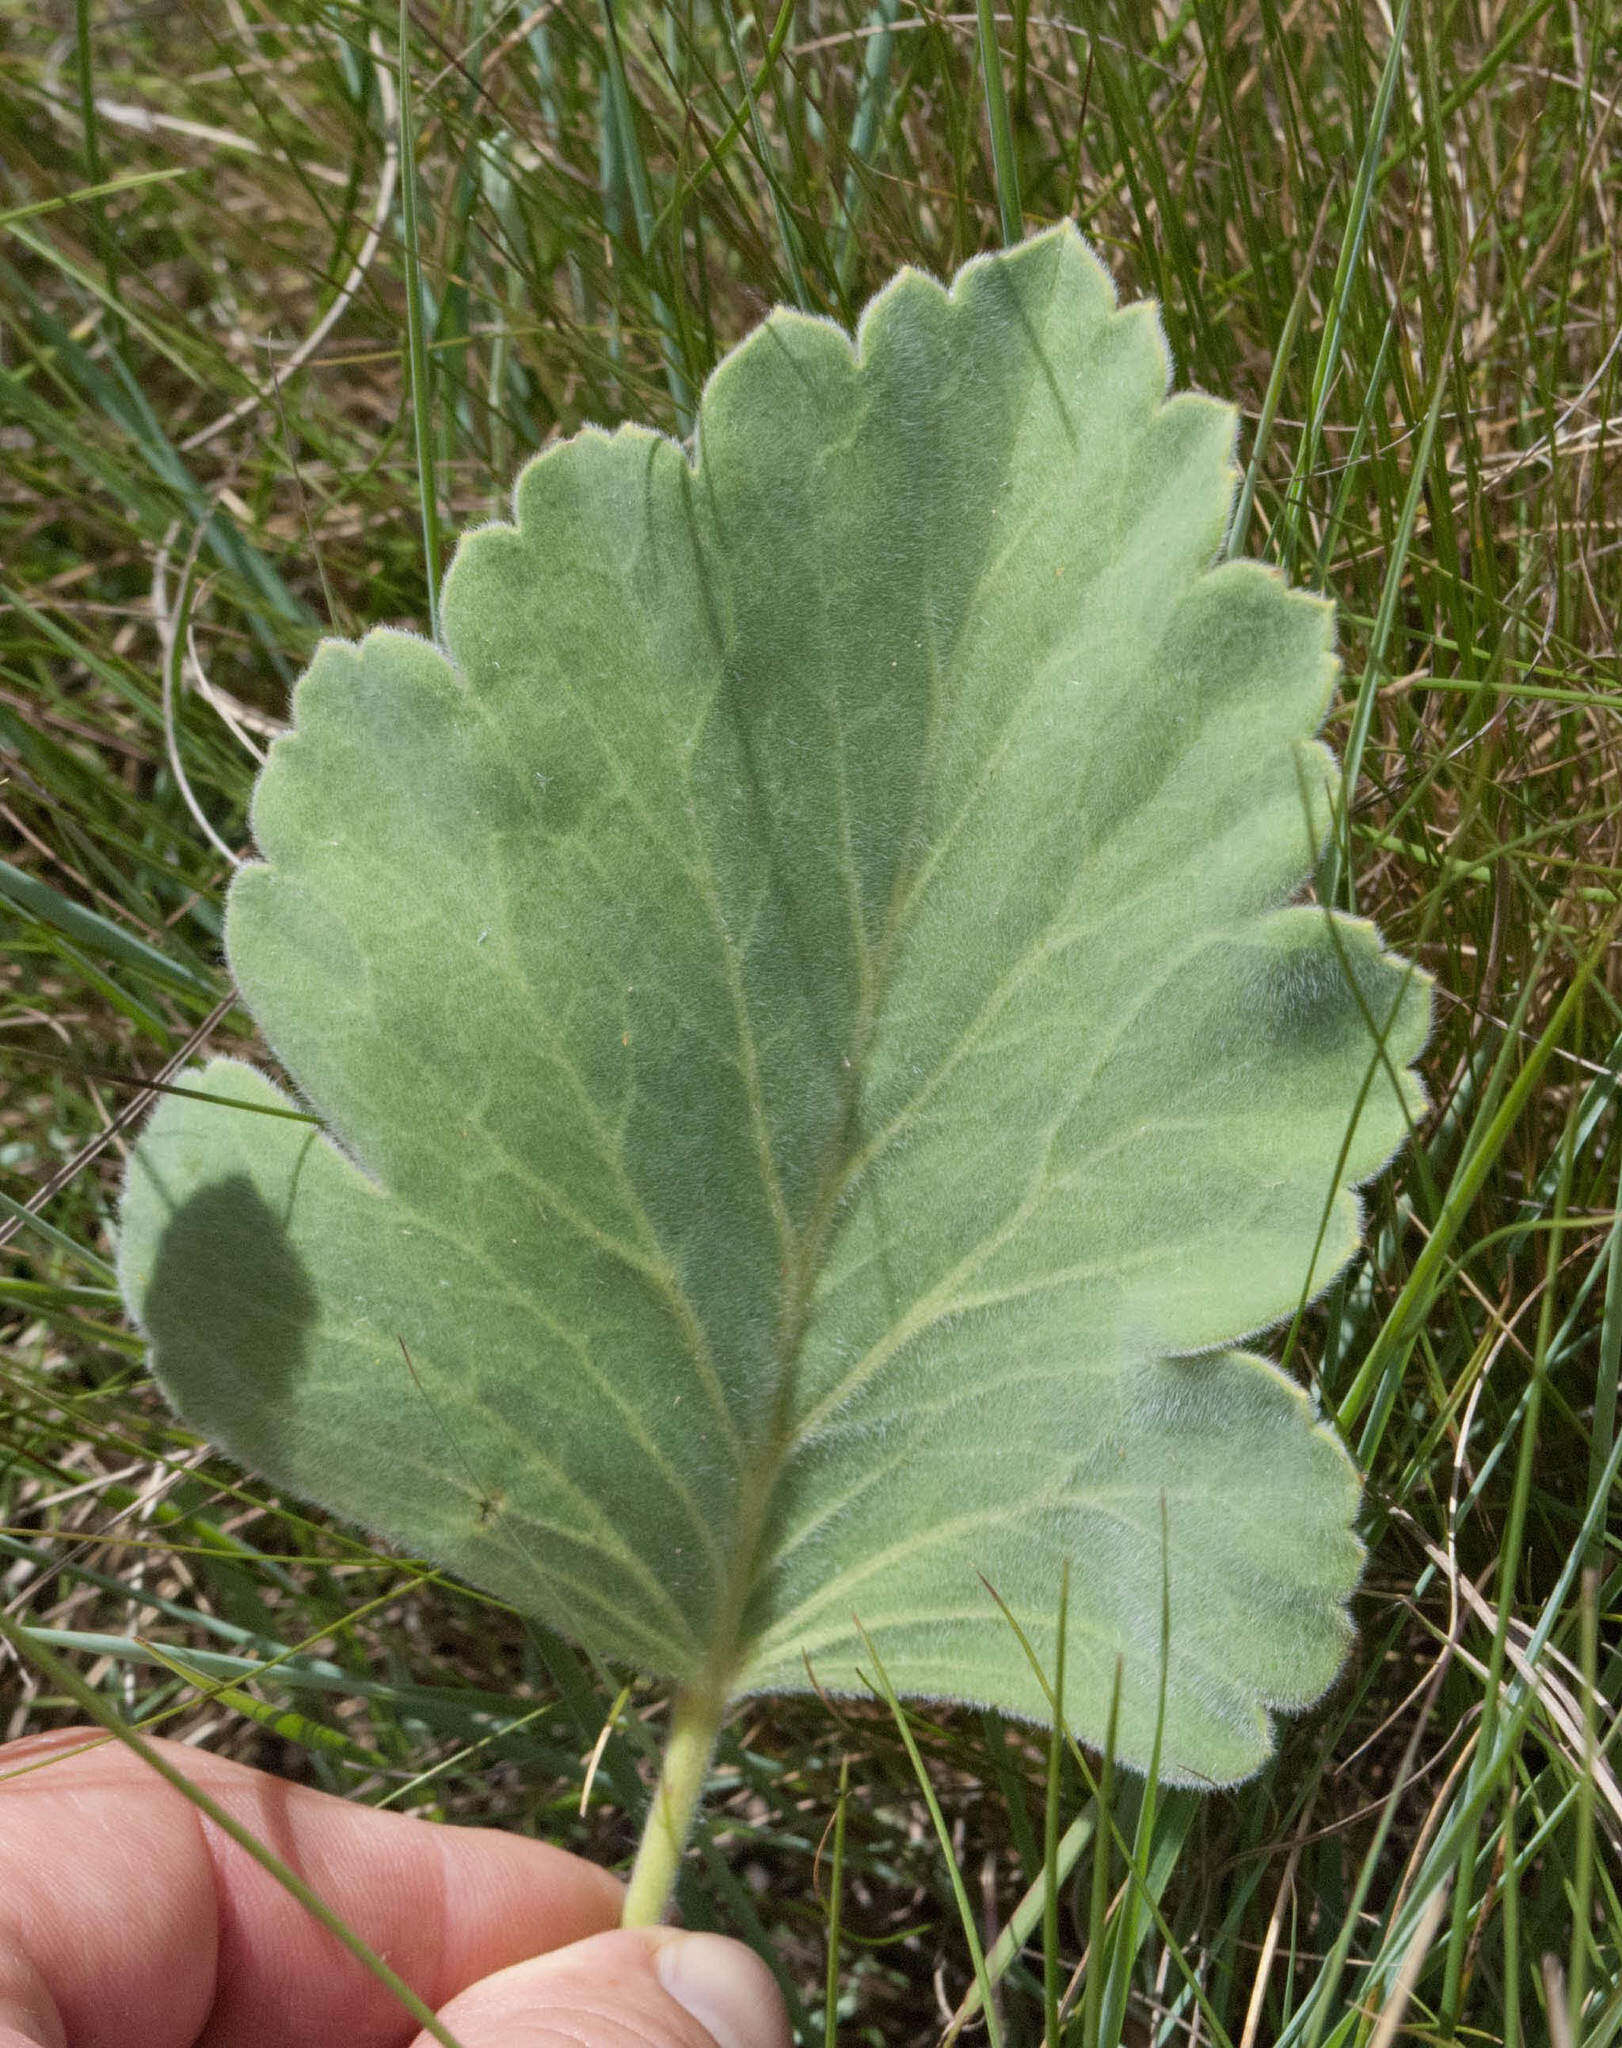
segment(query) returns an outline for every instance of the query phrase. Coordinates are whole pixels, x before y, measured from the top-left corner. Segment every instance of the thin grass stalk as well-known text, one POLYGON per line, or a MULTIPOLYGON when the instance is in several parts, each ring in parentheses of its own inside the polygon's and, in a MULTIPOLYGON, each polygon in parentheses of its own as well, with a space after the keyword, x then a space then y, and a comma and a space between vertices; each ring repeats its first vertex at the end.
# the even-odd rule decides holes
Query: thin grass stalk
POLYGON ((867 40, 856 108, 846 149, 847 166, 842 187, 840 225, 836 242, 835 277, 842 297, 849 292, 858 252, 857 237, 866 194, 863 174, 874 157, 888 97, 895 28, 902 0, 879 0, 879 5, 868 18, 868 26, 876 30, 867 40))
POLYGON ((39 1632, 25 1630, 0 1609, 0 1635, 22 1659, 36 1663, 51 1683, 75 1702, 78 1708, 131 1750, 243 1850, 286 1891, 394 1997, 404 2012, 444 2048, 461 2048, 461 2044, 393 1968, 347 1925, 289 1865, 255 1837, 251 1830, 165 1758, 147 1739, 112 1713, 100 1695, 87 1686, 70 1664, 39 1640, 39 1632))
MULTIPOLYGON (((775 89, 776 69, 793 23, 796 0, 782 0, 755 79, 748 83, 742 105, 732 108, 725 125, 715 137, 699 136, 705 159, 687 170, 679 185, 653 219, 654 241, 658 242, 675 222, 678 227, 683 206, 695 200, 706 182, 722 168, 746 129, 754 129, 760 97, 769 87, 775 89)), ((667 10, 672 51, 668 61, 673 79, 678 69, 674 53, 676 32, 673 17, 667 10)), ((735 66, 743 67, 740 36, 733 50, 735 66)), ((735 16, 729 22, 729 31, 735 26, 735 16)), ((759 128, 764 132, 763 117, 759 128)))
MULTIPOLYGON (((1326 582, 1342 537, 1348 515, 1359 495, 1367 490, 1367 455, 1370 439, 1377 429, 1377 408, 1388 384, 1388 366, 1399 332, 1399 310, 1393 305, 1387 316, 1379 343, 1365 380, 1364 391, 1338 489, 1322 522, 1319 538, 1312 557, 1311 580, 1319 586, 1326 582)), ((1286 559, 1281 552, 1276 558, 1285 565, 1286 559)))
MULTIPOLYGON (((1105 1824, 1123 1858, 1138 1874, 1132 1850, 1111 1814, 1101 1814, 1098 1804, 1099 1786, 1085 1755, 1063 1716, 1062 1704, 1025 1631, 995 1588, 982 1577, 981 1582, 1017 1639, 1034 1678, 1045 1697, 1073 1763, 1089 1794, 1090 1808, 1073 1823, 1059 1846, 1060 1883, 1064 1881, 1099 1824, 1105 1824)), ((1226 2034, 1213 2005, 1166 1916, 1152 1884, 1145 1882, 1139 1892, 1188 1996, 1195 2003, 1205 2024, 1219 2044, 1226 2043, 1226 2034)), ((1034 1883, 996 1944, 987 1967, 1005 1970, 1037 1924, 1044 1886, 1034 1883)), ((970 1988, 941 2043, 946 2048, 978 2006, 978 1986, 970 1988)))
MULTIPOLYGON (((1502 1690, 1511 1611, 1522 1558, 1545 1383, 1561 1245, 1570 1190, 1578 1100, 1572 1096, 1562 1144, 1562 1166, 1545 1263, 1545 1279, 1520 1437, 1509 1516, 1498 1564, 1497 1616, 1487 1663, 1477 1755, 1478 1768, 1472 1790, 1489 1792, 1502 1765, 1493 1754, 1493 1738, 1502 1690)), ((1472 1902, 1469 1885, 1462 1881, 1455 1893, 1438 2016, 1440 2038, 1445 2042, 1455 2038, 1460 2018, 1463 1971, 1472 1940, 1472 1902)), ((1480 1821, 1473 1819, 1466 1825, 1457 1864, 1464 1879, 1475 1864, 1480 1821)))
POLYGON ((1295 341, 1310 294, 1314 266, 1334 189, 1327 188, 1309 244, 1301 263, 1299 279, 1274 348, 1272 365, 1224 553, 1227 559, 1236 559, 1244 552, 1262 467, 1271 444, 1273 427, 1292 362, 1295 341))
POLYGON ((410 58, 410 18, 407 0, 400 0, 398 27, 398 120, 407 324, 407 360, 430 632, 436 646, 441 640, 440 601, 442 548, 433 441, 433 405, 431 375, 425 341, 425 314, 420 264, 418 196, 410 58))
POLYGON ((849 1756, 841 1757, 839 1785, 834 1816, 826 1942, 824 2025, 824 2048, 837 2048, 838 2016, 840 1988, 840 1950, 849 1773, 849 1756))
POLYGON ((667 383, 681 436, 691 434, 696 416, 692 385, 686 369, 680 332, 671 308, 652 276, 658 260, 656 225, 650 181, 635 120, 613 0, 599 0, 604 34, 604 90, 613 115, 613 134, 631 200, 640 253, 649 272, 649 300, 661 341, 667 383))
POLYGON ((1023 213, 1020 200, 1018 166, 1002 67, 1001 51, 997 41, 992 0, 976 0, 979 52, 1004 246, 1013 246, 1023 235, 1023 213))
POLYGON ((1594 1880, 1597 1735, 1598 1614, 1600 1574, 1596 1568, 1586 1567, 1582 1574, 1579 1606, 1582 1725, 1582 1750, 1576 1788, 1576 1827, 1573 1854, 1573 1921, 1568 1972, 1568 2014, 1572 2040, 1584 2041, 1583 2011, 1586 2001, 1592 1931, 1591 1924, 1594 1880))
POLYGON ((917 1743, 876 1647, 860 1620, 855 1623, 864 1645, 873 1662, 878 1681, 877 1689, 890 1711, 905 1747, 945 1861, 970 1958, 991 2048, 1003 2048, 1002 2033, 975 1916, 953 1848, 951 1836, 917 1743))
MULTIPOLYGON (((799 233, 788 209, 779 179, 772 166, 770 147, 760 115, 756 94, 742 46, 733 0, 721 0, 729 41, 745 103, 744 109, 768 195, 795 305, 800 311, 815 311, 804 273, 799 233)), ((779 20, 786 21, 787 9, 779 20)))
MULTIPOLYGON (((94 58, 91 37, 91 0, 74 0, 75 68, 86 175, 91 188, 104 187, 99 115, 94 84, 94 58)), ((105 191, 97 189, 91 199, 92 215, 101 252, 106 292, 115 309, 118 305, 118 244, 110 228, 105 191)))
POLYGON ((1387 552, 1381 595, 1341 768, 1341 791, 1335 810, 1335 825, 1319 875, 1319 892, 1324 903, 1342 902, 1350 912, 1357 908, 1351 853, 1351 816, 1387 652, 1404 587, 1405 571, 1421 506, 1425 499, 1431 453, 1449 379, 1452 351, 1463 301, 1455 295, 1444 342, 1438 356, 1426 413, 1397 528, 1387 552))
MULTIPOLYGON (((999 1985, 1041 1927, 1047 1894, 1049 1865, 1047 1861, 1014 1908, 986 1957, 987 1979, 993 1987, 999 1985)), ((1096 1834, 1095 1816, 1090 1802, 1058 1839, 1053 1880, 1056 1897, 1096 1834)), ((940 2048, 950 2048, 981 2009, 979 1985, 971 1982, 942 2036, 940 2048)), ((1061 1745, 1069 1747, 1068 1733, 1061 1731, 1061 1745)))
POLYGON ((0 1214, 15 1226, 32 1233, 42 1241, 110 1283, 116 1283, 116 1271, 112 1265, 9 1195, 0 1189, 0 1214))
POLYGON ((1402 71, 1402 55, 1412 0, 1399 0, 1368 130, 1365 135, 1349 203, 1348 214, 1312 380, 1307 422, 1287 503, 1280 560, 1292 560, 1300 544, 1300 522, 1305 509, 1307 481, 1317 468, 1334 374, 1340 358, 1342 330, 1369 225, 1377 172, 1393 102, 1402 71))
POLYGON ((1504 1861, 1500 1895, 1501 1943, 1505 1997, 1502 2048, 1521 2048, 1520 1976, 1521 1972, 1519 1917, 1519 1857, 1517 1849, 1517 1832, 1519 1789, 1512 1775, 1507 1783, 1502 1831, 1504 1861))
MULTIPOLYGON (((1044 1854, 1042 1886, 1044 2040, 1047 2048, 1060 2048, 1059 2001, 1062 1987, 1059 1957, 1059 1814, 1064 1750, 1060 1714, 1055 1713, 1049 1737, 1044 1814, 1044 1854)), ((1070 1565, 1068 1557, 1063 1562, 1056 1638, 1054 1696, 1059 1703, 1064 1701, 1070 1565)))
MULTIPOLYGON (((1594 1501, 1616 1438, 1619 1371, 1622 1367, 1622 1185, 1618 1186, 1615 1199, 1617 1214, 1607 1238, 1605 1300, 1602 1308, 1591 1435, 1588 1491, 1591 1505, 1594 1501)), ((1604 1555, 1604 1537, 1597 1528, 1587 1553, 1590 1566, 1600 1569, 1604 1555)))
POLYGON ((1161 1573, 1156 1720, 1147 1769, 1144 1775, 1129 1862, 1129 1879, 1112 1934, 1101 2027, 1104 2041, 1118 2042, 1124 2033, 1131 1990, 1131 1974, 1150 1922, 1145 1908, 1153 1884, 1160 1783, 1159 1774, 1165 1722, 1171 1648, 1171 1617, 1168 1507, 1164 1491, 1159 1498, 1161 1573))
MULTIPOLYGON (((1295 2010, 1278 2035, 1276 2048, 1322 2048, 1325 2032, 1334 2019, 1334 2004, 1399 1805, 1413 1776, 1426 1719, 1415 1717, 1390 1792, 1382 1803, 1374 1834, 1362 1861, 1338 1929, 1320 1971, 1300 2007, 1295 2010)), ((1289 1960, 1292 1974, 1299 1941, 1292 1929, 1289 1960)), ((1285 2011, 1289 2012, 1293 1997, 1293 1983, 1286 1986, 1285 2011)))
POLYGON ((1591 948, 1544 1030, 1540 1033, 1482 1139, 1454 1177, 1439 1218, 1359 1372, 1336 1408, 1336 1425, 1348 1434, 1386 1370, 1388 1359, 1407 1340, 1424 1304, 1428 1303, 1447 1252, 1511 1130, 1526 1105, 1547 1062, 1563 1036, 1585 986, 1609 952, 1608 932, 1591 948))
POLYGON ((1119 1703, 1125 1662, 1117 1655, 1096 1799, 1099 1819, 1094 1842, 1089 1903, 1088 1956, 1083 1991, 1082 2048, 1102 2048, 1102 2026, 1107 1965, 1107 1937, 1111 1862, 1115 1760, 1119 1703))

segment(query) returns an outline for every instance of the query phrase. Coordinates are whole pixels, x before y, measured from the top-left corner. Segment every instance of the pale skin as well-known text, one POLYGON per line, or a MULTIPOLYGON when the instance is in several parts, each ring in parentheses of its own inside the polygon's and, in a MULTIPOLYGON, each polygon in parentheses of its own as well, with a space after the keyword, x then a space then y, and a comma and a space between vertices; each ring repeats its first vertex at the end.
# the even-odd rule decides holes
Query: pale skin
MULTIPOLYGON (((388 1991, 240 1847, 119 1742, 86 1728, 0 1746, 0 2048, 431 2048, 388 1991)), ((468 2048, 790 2048, 781 2002, 765 1966, 733 1942, 665 1929, 619 1931, 622 1886, 606 1872, 557 1848, 497 1831, 439 1825, 331 1797, 167 1741, 161 1751, 284 1860, 407 1981, 468 2048)))

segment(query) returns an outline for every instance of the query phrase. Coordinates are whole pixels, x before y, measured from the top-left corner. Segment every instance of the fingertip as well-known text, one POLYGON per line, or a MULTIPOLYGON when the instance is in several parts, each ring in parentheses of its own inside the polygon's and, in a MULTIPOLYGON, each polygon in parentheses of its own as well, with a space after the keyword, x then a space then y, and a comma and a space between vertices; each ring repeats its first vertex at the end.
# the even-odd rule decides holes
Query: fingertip
POLYGON ((660 1942, 655 1957, 655 1972, 664 1990, 707 2029, 718 2048, 789 2048, 790 2037, 783 2002, 772 1973, 759 1956, 738 1941, 710 1933, 674 1933, 660 1942))
MULTIPOLYGON (((666 1929, 637 1929, 602 1933, 496 1973, 454 1998, 438 2015, 463 2048, 792 2048, 787 2016, 777 1987, 766 1965, 742 1944, 725 1937, 666 1929)), ((431 2037, 422 2033, 412 2048, 432 2048, 431 2037)))

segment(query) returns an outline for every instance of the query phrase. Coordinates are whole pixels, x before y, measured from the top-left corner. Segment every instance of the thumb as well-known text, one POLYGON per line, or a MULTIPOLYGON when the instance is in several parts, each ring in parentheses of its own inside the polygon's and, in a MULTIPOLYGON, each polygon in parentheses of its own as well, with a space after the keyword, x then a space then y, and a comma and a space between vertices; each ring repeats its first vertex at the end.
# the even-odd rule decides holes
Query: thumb
MULTIPOLYGON (((741 1943, 718 1935, 656 1928, 606 1932, 507 1968, 472 1985, 442 2008, 439 2017, 463 2048, 792 2048, 784 2002, 766 1965, 741 1943)), ((436 2048, 429 2035, 421 2033, 411 2048, 436 2048)))

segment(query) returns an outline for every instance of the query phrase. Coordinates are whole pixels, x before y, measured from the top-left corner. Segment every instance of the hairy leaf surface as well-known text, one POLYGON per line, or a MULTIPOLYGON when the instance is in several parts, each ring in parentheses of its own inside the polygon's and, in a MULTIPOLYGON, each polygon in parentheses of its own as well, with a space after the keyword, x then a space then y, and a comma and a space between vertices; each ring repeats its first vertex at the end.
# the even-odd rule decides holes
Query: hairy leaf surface
POLYGON ((533 461, 516 488, 516 522, 465 537, 443 592, 444 651, 394 631, 320 649, 255 794, 256 863, 232 884, 226 941, 241 991, 323 1130, 248 1108, 299 1106, 253 1069, 218 1060, 189 1084, 245 1107, 168 1098, 137 1149, 125 1200, 120 1270, 164 1388, 181 1412, 266 1478, 441 1562, 614 1659, 717 1692, 857 1686, 863 1623, 899 1690, 1046 1714, 1041 1689, 987 1582, 1050 1663, 1063 1559, 1071 1562, 1068 1713, 1096 1739, 1122 1657, 1121 1753, 1143 1762, 1157 1723, 1164 1581, 1170 1606, 1162 1766, 1178 1778, 1234 1780, 1267 1754, 1270 1711, 1316 1698, 1342 1662, 1359 1556, 1354 1469, 1293 1383, 1233 1340, 1287 1317, 1356 1247, 1355 1195, 1405 1135, 1429 998, 1369 927, 1293 901, 1327 821, 1330 612, 1255 563, 1213 565, 1233 498, 1233 413, 1203 396, 1174 397, 1152 309, 1117 310, 1103 269, 1066 228, 936 283, 905 272, 866 311, 855 346, 830 324, 777 312, 719 367, 704 394, 696 457, 650 431, 586 432, 533 461))

